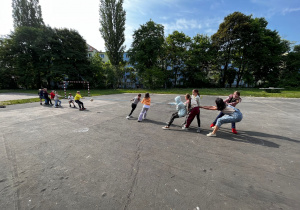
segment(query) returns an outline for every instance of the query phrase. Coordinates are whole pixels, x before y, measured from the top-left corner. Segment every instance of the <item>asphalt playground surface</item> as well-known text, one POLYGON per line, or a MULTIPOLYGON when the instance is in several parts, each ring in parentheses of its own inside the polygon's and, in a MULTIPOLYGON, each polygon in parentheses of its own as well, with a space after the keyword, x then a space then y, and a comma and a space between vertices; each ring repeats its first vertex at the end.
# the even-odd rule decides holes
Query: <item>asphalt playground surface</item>
MULTIPOLYGON (((156 209, 177 210, 230 209, 300 209, 300 99, 289 99, 242 97, 243 101, 237 106, 243 114, 243 120, 236 125, 238 134, 231 134, 231 124, 223 125, 215 138, 206 136, 211 130, 209 126, 219 112, 200 109, 201 133, 196 133, 197 121, 193 120, 190 131, 183 131, 180 126, 184 119, 176 119, 170 130, 163 130, 162 128, 175 110, 175 106, 167 104, 174 101, 175 95, 151 94, 152 103, 146 120, 138 124, 137 117, 143 105, 138 104, 131 120, 125 119, 131 109, 129 100, 136 94, 121 94, 94 97, 93 103, 87 98, 82 100, 88 110, 84 111, 69 107, 66 100, 62 100, 62 108, 49 107, 35 103, 8 106, 0 109, 0 210, 35 209, 80 209, 84 210, 95 209, 107 210, 114 209, 156 209)), ((214 105, 215 96, 202 96, 201 105, 214 105)))

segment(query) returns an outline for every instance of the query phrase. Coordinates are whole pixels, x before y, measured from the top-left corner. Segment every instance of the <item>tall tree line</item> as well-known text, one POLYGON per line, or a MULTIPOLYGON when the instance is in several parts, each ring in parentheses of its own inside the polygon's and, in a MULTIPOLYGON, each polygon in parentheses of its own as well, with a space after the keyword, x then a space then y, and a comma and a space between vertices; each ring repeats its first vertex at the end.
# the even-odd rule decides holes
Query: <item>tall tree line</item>
MULTIPOLYGON (((158 25, 151 20, 134 32, 133 39, 133 43, 129 51, 130 59, 131 64, 135 66, 143 82, 147 83, 143 78, 143 73, 140 66, 156 69, 156 72, 152 72, 152 76, 166 71, 169 73, 160 77, 167 75, 170 87, 178 86, 183 87, 204 87, 215 86, 224 87, 231 86, 235 80, 236 86, 245 85, 249 87, 260 86, 299 86, 299 82, 297 83, 294 78, 299 78, 300 68, 297 61, 299 54, 299 45, 294 47, 294 51, 290 52, 291 44, 290 42, 281 38, 276 30, 271 30, 267 28, 267 21, 263 18, 254 18, 250 15, 248 16, 239 12, 235 12, 223 18, 225 19, 220 25, 218 31, 210 37, 206 35, 198 34, 192 38, 186 35, 182 32, 175 31, 167 36, 163 42, 153 39, 157 36, 149 32, 153 25, 158 25), (154 62, 149 67, 149 62, 143 58, 148 57, 153 61, 160 60, 160 65, 167 64, 162 69, 158 68, 154 68, 157 64, 154 62), (163 54, 158 55, 147 50, 154 46, 163 54), (152 40, 151 46, 145 44, 152 40), (294 73, 294 77, 286 76, 294 73)), ((155 87, 164 87, 161 83, 155 87)))
POLYGON ((211 36, 199 34, 189 38, 184 32, 174 31, 165 38, 163 25, 156 23, 151 20, 139 27, 133 34, 133 41, 128 52, 130 58, 129 63, 123 61, 124 52, 125 28, 126 13, 123 8, 123 0, 100 0, 100 29, 110 61, 104 65, 100 56, 96 54, 93 58, 88 59, 86 42, 77 31, 66 29, 57 29, 46 26, 43 20, 41 8, 38 0, 13 0, 13 15, 15 30, 4 39, 0 40, 0 88, 6 88, 17 87, 36 88, 46 85, 55 85, 67 78, 71 80, 88 80, 96 88, 114 88, 124 86, 124 75, 127 71, 132 81, 138 81, 148 88, 177 87, 220 87, 231 86, 235 80, 237 86, 243 85, 252 86, 288 86, 295 87, 299 86, 300 52, 299 44, 293 47, 289 41, 281 39, 277 31, 268 29, 268 22, 263 18, 254 18, 239 12, 235 12, 225 17, 217 32, 211 36), (131 64, 135 68, 127 68, 125 64, 131 64))

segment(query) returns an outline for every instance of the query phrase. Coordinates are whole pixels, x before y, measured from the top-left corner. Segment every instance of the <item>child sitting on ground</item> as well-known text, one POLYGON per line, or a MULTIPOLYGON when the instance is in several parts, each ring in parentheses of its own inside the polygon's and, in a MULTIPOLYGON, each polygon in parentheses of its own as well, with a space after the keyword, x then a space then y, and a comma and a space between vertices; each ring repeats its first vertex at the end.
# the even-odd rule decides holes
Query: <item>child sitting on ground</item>
POLYGON ((74 108, 76 108, 75 104, 74 103, 74 98, 70 92, 68 98, 69 103, 69 107, 71 107, 71 103, 72 103, 74 108))
POLYGON ((59 96, 57 91, 55 91, 54 99, 55 103, 55 108, 59 108, 57 107, 61 106, 61 101, 59 100, 60 94, 59 96))
POLYGON ((77 90, 77 95, 76 93, 74 100, 75 98, 75 102, 78 104, 79 108, 79 111, 85 110, 84 105, 80 100, 82 97, 79 90, 78 92, 77 90))

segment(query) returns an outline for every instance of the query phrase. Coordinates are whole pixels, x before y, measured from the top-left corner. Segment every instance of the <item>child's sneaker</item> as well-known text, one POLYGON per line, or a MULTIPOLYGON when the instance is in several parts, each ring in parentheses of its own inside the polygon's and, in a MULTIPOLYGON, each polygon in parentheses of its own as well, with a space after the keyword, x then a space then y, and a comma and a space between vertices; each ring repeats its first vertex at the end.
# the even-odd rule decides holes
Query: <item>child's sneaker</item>
POLYGON ((214 127, 210 127, 213 129, 215 129, 215 126, 212 126, 214 127))
POLYGON ((198 127, 197 132, 198 133, 202 132, 201 131, 200 127, 198 127))
POLYGON ((218 135, 211 133, 207 134, 208 137, 216 137, 218 135))
POLYGON ((232 128, 232 133, 237 134, 237 132, 235 128, 232 128))
POLYGON ((182 130, 188 130, 190 128, 188 128, 184 126, 183 125, 182 130))
POLYGON ((212 128, 216 125, 213 123, 209 126, 212 128))
POLYGON ((167 126, 165 126, 163 127, 161 128, 165 130, 171 129, 167 126))
POLYGON ((39 104, 42 105, 42 103, 39 104))
POLYGON ((130 117, 131 116, 127 116, 126 119, 129 119, 130 117))

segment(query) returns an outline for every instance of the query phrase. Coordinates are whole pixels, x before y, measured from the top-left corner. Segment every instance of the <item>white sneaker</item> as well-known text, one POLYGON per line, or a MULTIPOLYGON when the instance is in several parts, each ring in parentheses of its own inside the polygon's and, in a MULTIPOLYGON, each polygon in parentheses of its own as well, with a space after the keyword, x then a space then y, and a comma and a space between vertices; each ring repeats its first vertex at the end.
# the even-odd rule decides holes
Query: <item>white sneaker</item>
POLYGON ((126 119, 129 119, 130 117, 131 116, 127 116, 126 119))
POLYGON ((201 131, 200 127, 198 127, 197 132, 198 133, 202 132, 201 131))
POLYGON ((210 127, 213 129, 215 129, 215 126, 212 126, 214 127, 210 127))
POLYGON ((188 130, 190 128, 186 128, 184 125, 182 128, 184 130, 188 130))
POLYGON ((165 126, 161 128, 165 130, 171 129, 169 127, 165 126))
POLYGON ((218 135, 211 133, 207 134, 208 137, 216 137, 218 135))

